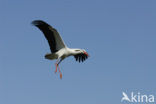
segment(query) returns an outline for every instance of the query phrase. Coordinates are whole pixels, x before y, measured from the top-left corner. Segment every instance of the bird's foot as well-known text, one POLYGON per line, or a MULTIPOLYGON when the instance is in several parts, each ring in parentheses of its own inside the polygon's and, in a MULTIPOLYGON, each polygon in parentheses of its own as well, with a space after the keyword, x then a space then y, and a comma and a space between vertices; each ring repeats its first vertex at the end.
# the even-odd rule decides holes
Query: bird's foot
POLYGON ((58 67, 60 75, 60 79, 62 79, 62 73, 59 67, 58 65, 58 67))
POLYGON ((60 73, 60 79, 62 79, 62 73, 60 73))

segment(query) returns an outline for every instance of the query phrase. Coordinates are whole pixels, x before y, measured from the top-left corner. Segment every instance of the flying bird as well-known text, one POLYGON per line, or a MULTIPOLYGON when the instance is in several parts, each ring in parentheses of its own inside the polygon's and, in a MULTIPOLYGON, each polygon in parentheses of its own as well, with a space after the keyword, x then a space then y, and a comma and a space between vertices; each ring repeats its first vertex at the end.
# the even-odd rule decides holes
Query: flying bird
POLYGON ((46 54, 45 57, 47 59, 52 60, 56 59, 57 60, 55 64, 56 68, 55 72, 56 74, 58 68, 60 75, 61 80, 62 78, 62 73, 59 67, 59 65, 63 59, 64 60, 66 57, 70 56, 74 56, 74 57, 78 62, 82 62, 88 58, 89 56, 87 52, 83 49, 75 49, 69 48, 67 47, 59 34, 56 29, 51 26, 45 22, 41 20, 34 20, 32 23, 32 24, 40 29, 43 33, 48 42, 50 47, 51 53, 46 54))

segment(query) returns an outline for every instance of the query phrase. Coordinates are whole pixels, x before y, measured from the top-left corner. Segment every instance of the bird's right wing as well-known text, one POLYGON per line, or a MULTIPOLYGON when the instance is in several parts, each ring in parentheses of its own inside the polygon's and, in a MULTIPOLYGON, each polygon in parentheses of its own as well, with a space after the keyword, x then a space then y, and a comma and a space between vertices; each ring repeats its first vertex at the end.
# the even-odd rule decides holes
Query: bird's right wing
POLYGON ((66 46, 63 41, 61 37, 55 28, 54 28, 45 22, 41 20, 36 20, 32 22, 32 24, 39 28, 41 30, 48 41, 50 48, 52 53, 54 53, 63 48, 66 47, 66 46))
POLYGON ((81 53, 80 54, 74 55, 74 57, 76 60, 77 61, 81 62, 82 60, 82 62, 86 60, 88 57, 88 55, 81 53))

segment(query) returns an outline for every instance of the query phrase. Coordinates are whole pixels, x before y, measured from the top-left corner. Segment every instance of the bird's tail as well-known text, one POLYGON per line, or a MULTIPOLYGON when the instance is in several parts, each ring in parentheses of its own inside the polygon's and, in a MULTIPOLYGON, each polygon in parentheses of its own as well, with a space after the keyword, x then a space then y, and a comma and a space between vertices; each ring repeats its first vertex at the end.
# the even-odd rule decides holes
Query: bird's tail
POLYGON ((54 53, 49 53, 51 54, 47 54, 46 53, 45 58, 51 60, 57 59, 57 55, 54 53))

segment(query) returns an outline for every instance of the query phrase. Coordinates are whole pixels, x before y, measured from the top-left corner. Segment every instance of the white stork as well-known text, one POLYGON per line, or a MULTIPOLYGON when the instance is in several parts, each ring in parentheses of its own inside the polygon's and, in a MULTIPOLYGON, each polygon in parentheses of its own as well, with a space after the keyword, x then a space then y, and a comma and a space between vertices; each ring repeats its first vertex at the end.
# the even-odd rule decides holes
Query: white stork
POLYGON ((32 22, 33 25, 37 27, 41 30, 48 41, 50 47, 51 53, 46 54, 45 57, 45 58, 50 60, 57 59, 57 60, 55 64, 56 68, 55 73, 57 72, 57 67, 59 70, 61 80, 62 78, 62 74, 59 67, 60 62, 66 58, 66 57, 70 56, 74 56, 76 60, 77 61, 81 62, 82 60, 82 62, 86 59, 87 59, 89 55, 88 54, 84 49, 72 49, 67 47, 63 41, 61 37, 55 28, 54 28, 45 22, 41 20, 36 20, 32 22))

